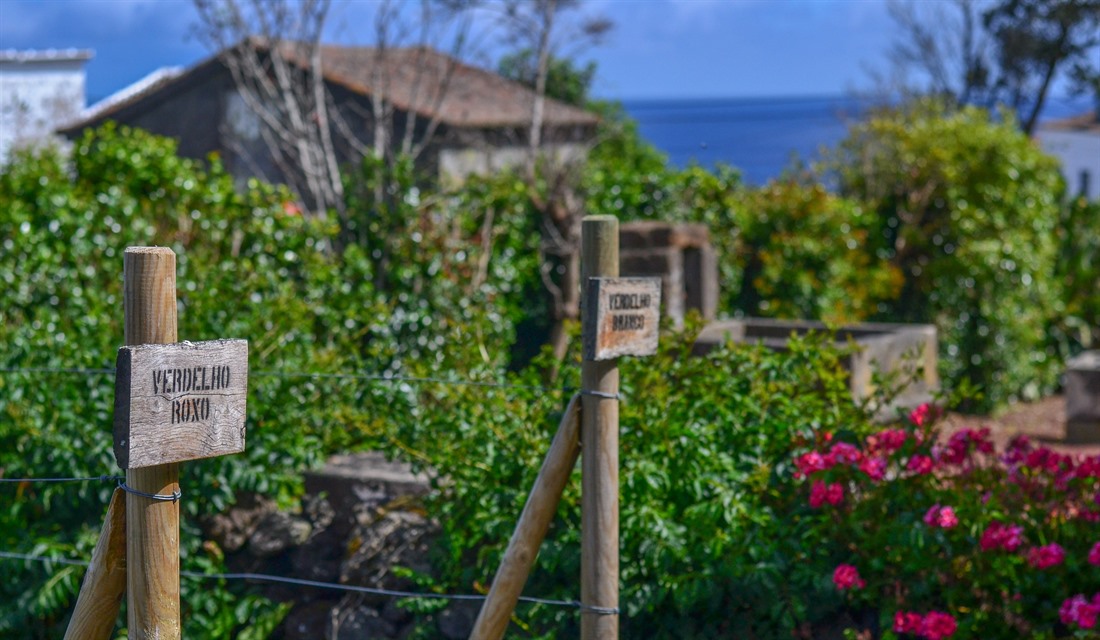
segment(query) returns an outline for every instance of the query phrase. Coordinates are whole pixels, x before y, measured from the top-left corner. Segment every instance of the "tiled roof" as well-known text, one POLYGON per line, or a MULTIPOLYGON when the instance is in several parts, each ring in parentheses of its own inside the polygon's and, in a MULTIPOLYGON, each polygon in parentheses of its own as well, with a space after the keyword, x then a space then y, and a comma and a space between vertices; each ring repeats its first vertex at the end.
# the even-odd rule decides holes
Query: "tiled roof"
POLYGON ((8 49, 0 50, 0 62, 14 62, 18 63, 52 61, 88 61, 94 56, 93 50, 85 49, 67 48, 69 49, 23 50, 8 49))
POLYGON ((120 106, 131 102, 141 97, 149 94, 168 84, 184 72, 183 67, 165 67, 156 70, 134 83, 84 109, 78 117, 80 121, 94 120, 120 106))
MULTIPOLYGON (((382 53, 375 48, 324 46, 321 51, 323 72, 327 79, 364 95, 372 95, 377 81, 385 84, 381 88, 396 107, 429 117, 438 114, 440 121, 453 126, 471 127, 524 126, 530 122, 534 93, 531 89, 492 72, 459 62, 446 55, 426 47, 389 49, 382 53), (386 72, 377 75, 374 70, 380 61, 386 72)), ((582 109, 547 98, 545 105, 545 123, 554 125, 593 124, 598 120, 595 115, 582 109)), ((290 46, 285 49, 288 59, 295 60, 290 46)))
MULTIPOLYGON (((521 127, 529 125, 534 94, 532 90, 492 72, 459 62, 448 56, 429 48, 387 49, 383 55, 373 48, 361 47, 323 46, 321 52, 323 73, 328 81, 365 96, 372 95, 377 75, 385 85, 383 91, 397 108, 430 117, 438 113, 441 122, 454 127, 521 127), (385 74, 375 74, 372 70, 379 59, 386 68, 385 74)), ((176 83, 198 76, 200 72, 216 65, 216 55, 182 72, 160 70, 88 109, 79 120, 61 129, 61 133, 69 133, 113 114, 176 83)), ((560 126, 595 124, 599 119, 591 112, 547 98, 545 105, 544 120, 546 124, 560 126)), ((294 43, 285 43, 281 51, 287 59, 301 66, 309 64, 296 55, 294 43)))

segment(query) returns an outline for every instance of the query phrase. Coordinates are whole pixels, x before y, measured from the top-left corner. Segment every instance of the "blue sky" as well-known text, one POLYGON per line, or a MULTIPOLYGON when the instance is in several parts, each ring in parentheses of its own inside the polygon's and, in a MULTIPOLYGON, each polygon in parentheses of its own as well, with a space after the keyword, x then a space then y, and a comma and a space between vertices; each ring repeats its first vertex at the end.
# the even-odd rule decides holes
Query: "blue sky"
MULTIPOLYGON (((603 44, 582 53, 599 64, 595 92, 600 97, 613 99, 825 95, 836 95, 872 86, 868 67, 885 68, 885 53, 896 34, 883 0, 589 0, 583 10, 609 17, 616 26, 603 44)), ((96 56, 88 66, 88 94, 90 99, 102 98, 162 66, 190 65, 211 53, 192 34, 196 16, 189 1, 175 0, 0 0, 0 49, 93 48, 96 56)), ((333 40, 370 44, 366 34, 360 39, 354 25, 367 25, 376 5, 370 0, 335 0, 330 22, 333 40)))

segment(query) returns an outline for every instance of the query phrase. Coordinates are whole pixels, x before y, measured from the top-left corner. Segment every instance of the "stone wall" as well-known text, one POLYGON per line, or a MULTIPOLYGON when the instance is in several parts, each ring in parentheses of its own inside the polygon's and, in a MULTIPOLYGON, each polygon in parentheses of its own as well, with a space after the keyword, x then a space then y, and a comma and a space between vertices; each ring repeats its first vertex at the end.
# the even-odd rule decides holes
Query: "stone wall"
POLYGON ((713 320, 717 312, 719 291, 717 260, 715 252, 709 240, 709 231, 704 224, 674 224, 652 221, 627 222, 620 226, 620 275, 624 277, 662 277, 662 306, 665 314, 677 327, 682 326, 686 313, 694 309, 706 320, 713 320))
MULTIPOLYGON (((305 474, 306 493, 297 512, 278 511, 271 500, 255 495, 243 495, 231 509, 204 522, 204 534, 225 552, 228 571, 271 574, 314 581, 420 593, 423 589, 393 569, 400 566, 423 575, 430 575, 429 552, 439 526, 425 515, 418 500, 429 491, 429 476, 413 473, 407 465, 387 461, 380 453, 333 456, 323 469, 305 474)), ((318 588, 257 582, 255 587, 275 601, 294 603, 291 610, 271 638, 285 640, 345 640, 367 638, 404 638, 412 631, 413 615, 397 605, 396 597, 318 588)), ((467 639, 481 604, 477 601, 458 601, 437 612, 419 615, 418 622, 435 626, 435 637, 451 640, 467 639)))

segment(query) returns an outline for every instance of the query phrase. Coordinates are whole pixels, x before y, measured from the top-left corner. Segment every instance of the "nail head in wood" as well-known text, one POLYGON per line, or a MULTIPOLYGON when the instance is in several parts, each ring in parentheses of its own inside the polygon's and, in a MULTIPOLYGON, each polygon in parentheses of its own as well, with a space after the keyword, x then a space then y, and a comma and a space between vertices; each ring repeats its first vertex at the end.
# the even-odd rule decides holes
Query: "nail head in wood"
POLYGON ((117 356, 114 428, 114 446, 117 463, 122 470, 243 452, 245 448, 245 425, 248 371, 248 346, 246 340, 214 340, 194 343, 149 344, 121 347, 117 356))

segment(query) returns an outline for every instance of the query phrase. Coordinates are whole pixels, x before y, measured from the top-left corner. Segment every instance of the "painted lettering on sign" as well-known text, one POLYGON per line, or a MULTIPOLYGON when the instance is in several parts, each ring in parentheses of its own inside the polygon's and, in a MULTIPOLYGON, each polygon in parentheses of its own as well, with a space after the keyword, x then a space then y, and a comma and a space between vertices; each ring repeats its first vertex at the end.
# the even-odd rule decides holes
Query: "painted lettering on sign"
POLYGON ((635 310, 647 308, 651 306, 652 296, 648 294, 640 294, 636 293, 624 294, 616 293, 609 296, 609 308, 614 311, 621 310, 635 310))
POLYGON ((645 316, 638 314, 631 314, 627 315, 612 315, 612 331, 642 331, 645 327, 645 316))
POLYGON ((153 392, 170 394, 223 389, 229 387, 231 371, 228 365, 218 366, 199 366, 183 369, 178 368, 153 370, 153 392))

